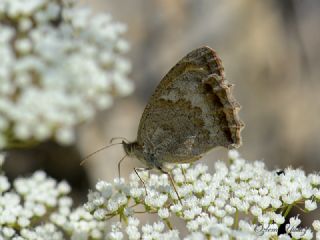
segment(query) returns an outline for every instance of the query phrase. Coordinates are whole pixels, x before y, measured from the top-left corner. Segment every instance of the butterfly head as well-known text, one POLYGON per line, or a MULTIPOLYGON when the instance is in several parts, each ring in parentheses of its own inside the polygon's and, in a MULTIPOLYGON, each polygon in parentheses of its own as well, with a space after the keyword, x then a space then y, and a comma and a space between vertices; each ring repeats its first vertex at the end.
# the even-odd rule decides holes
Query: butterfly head
POLYGON ((128 156, 137 157, 138 153, 140 150, 139 144, 135 141, 136 142, 128 142, 122 141, 122 144, 125 152, 128 156))
POLYGON ((128 142, 122 141, 122 144, 125 152, 127 156, 135 158, 139 160, 144 163, 144 164, 149 166, 150 165, 150 161, 145 151, 144 151, 142 146, 136 141, 132 142, 128 142))

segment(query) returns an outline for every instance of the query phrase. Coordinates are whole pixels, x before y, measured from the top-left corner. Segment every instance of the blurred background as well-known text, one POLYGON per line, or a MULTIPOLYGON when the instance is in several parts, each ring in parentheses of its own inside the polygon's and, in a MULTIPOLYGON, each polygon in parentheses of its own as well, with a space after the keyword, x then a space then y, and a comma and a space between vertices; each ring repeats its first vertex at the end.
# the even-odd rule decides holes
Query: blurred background
MULTIPOLYGON (((130 97, 117 100, 112 108, 98 114, 95 120, 78 127, 76 144, 69 147, 62 147, 50 141, 31 149, 21 150, 12 150, 8 157, 15 161, 8 161, 8 165, 12 165, 7 173, 13 178, 18 175, 30 173, 36 169, 44 169, 50 175, 58 179, 67 179, 72 184, 79 202, 86 200, 87 189, 99 179, 110 180, 117 176, 117 163, 124 154, 121 146, 115 146, 97 154, 83 167, 78 166, 83 157, 108 144, 111 137, 125 137, 131 140, 135 140, 141 115, 148 99, 161 79, 174 64, 191 50, 206 45, 215 49, 223 61, 227 79, 235 84, 234 95, 242 106, 240 116, 246 125, 242 132, 243 144, 239 151, 246 160, 263 160, 269 169, 285 168, 291 165, 296 168, 300 167, 308 173, 320 170, 320 80, 320 34, 319 30, 320 16, 320 2, 315 0, 296 1, 290 0, 276 0, 262 1, 242 0, 237 1, 203 0, 194 1, 188 0, 156 0, 152 1, 142 0, 89 0, 82 0, 83 4, 88 5, 98 12, 110 12, 116 20, 127 24, 128 30, 125 38, 132 44, 128 58, 133 62, 131 77, 137 89, 130 97), (24 161, 27 155, 30 161, 24 161)), ((227 149, 215 149, 201 160, 210 166, 217 159, 227 160, 227 149)), ((122 177, 127 178, 133 167, 141 166, 137 160, 127 158, 122 165, 122 177)))

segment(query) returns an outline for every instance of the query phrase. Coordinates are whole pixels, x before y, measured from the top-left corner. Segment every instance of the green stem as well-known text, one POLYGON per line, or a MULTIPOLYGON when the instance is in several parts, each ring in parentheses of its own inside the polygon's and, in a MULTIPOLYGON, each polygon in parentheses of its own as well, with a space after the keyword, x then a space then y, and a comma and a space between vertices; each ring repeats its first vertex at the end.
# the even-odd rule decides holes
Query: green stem
POLYGON ((255 224, 257 223, 257 217, 254 217, 252 223, 255 224))
POLYGON ((233 229, 238 229, 239 217, 239 212, 240 211, 236 210, 234 219, 235 219, 233 226, 233 229))
POLYGON ((181 167, 181 170, 185 180, 185 184, 187 181, 185 169, 181 167))
POLYGON ((291 210, 293 206, 294 205, 289 205, 286 210, 284 214, 283 215, 285 219, 291 210))
POLYGON ((164 219, 164 221, 167 226, 171 231, 173 228, 170 221, 168 219, 164 219))

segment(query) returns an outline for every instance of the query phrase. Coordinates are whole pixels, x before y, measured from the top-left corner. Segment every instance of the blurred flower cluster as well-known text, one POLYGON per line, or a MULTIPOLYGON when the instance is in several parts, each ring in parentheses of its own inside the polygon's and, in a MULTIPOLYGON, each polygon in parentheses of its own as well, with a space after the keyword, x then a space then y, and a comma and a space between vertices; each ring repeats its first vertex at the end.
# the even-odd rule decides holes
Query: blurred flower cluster
POLYGON ((112 104, 114 96, 125 96, 132 92, 133 84, 126 78, 131 68, 130 63, 123 55, 129 48, 129 44, 121 37, 126 30, 125 25, 114 21, 109 14, 92 14, 90 9, 76 6, 74 2, 69 0, 32 0, 28 1, 14 0, 0 0, 0 7, 0 148, 9 148, 20 143, 39 142, 51 138, 62 144, 68 144, 74 142, 74 127, 79 123, 91 119, 97 110, 107 108, 112 104))
POLYGON ((0 239, 111 239, 115 240, 126 239, 184 239, 188 240, 221 239, 311 239, 315 236, 320 240, 320 219, 316 219, 309 228, 300 226, 301 220, 298 215, 289 218, 289 214, 293 207, 306 213, 317 209, 320 199, 320 174, 305 174, 302 170, 288 168, 281 172, 267 170, 262 162, 258 161, 250 163, 240 157, 236 151, 229 151, 229 165, 217 160, 214 173, 208 173, 207 166, 200 164, 191 165, 185 164, 168 167, 174 179, 180 200, 177 195, 166 174, 150 174, 146 171, 139 173, 144 182, 144 186, 135 173, 131 174, 128 184, 122 179, 115 179, 113 183, 102 181, 97 183, 94 191, 89 192, 87 203, 77 208, 72 209, 72 200, 66 194, 71 190, 67 183, 63 182, 58 183, 40 171, 27 178, 17 178, 11 186, 4 174, 0 175, 0 239), (159 217, 152 223, 142 224, 138 217, 142 213, 159 217), (177 218, 184 223, 185 229, 178 229, 177 218), (279 226, 285 226, 285 232, 278 236, 279 226))

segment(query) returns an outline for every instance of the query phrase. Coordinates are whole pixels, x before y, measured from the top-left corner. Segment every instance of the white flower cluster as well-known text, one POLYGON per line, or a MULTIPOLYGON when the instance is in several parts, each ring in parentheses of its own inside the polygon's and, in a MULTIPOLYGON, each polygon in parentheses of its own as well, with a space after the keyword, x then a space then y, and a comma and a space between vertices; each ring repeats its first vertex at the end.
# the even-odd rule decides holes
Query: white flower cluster
MULTIPOLYGON (((138 227, 140 223, 138 219, 133 217, 129 217, 127 222, 128 222, 127 226, 125 228, 125 232, 127 236, 128 239, 144 239, 148 240, 148 239, 152 240, 153 239, 163 239, 178 240, 179 238, 179 232, 176 230, 171 230, 165 231, 165 224, 161 221, 153 223, 152 225, 148 224, 143 225, 141 229, 141 234, 138 227)), ((119 221, 118 223, 112 225, 111 231, 108 233, 107 238, 110 239, 114 240, 123 239, 125 234, 121 231, 122 225, 119 221)))
POLYGON ((96 190, 90 193, 85 208, 92 213, 97 221, 106 221, 115 216, 119 216, 123 221, 115 224, 108 235, 110 239, 182 239, 172 219, 179 217, 184 222, 188 232, 184 239, 231 239, 268 239, 274 237, 281 239, 312 239, 314 235, 320 240, 320 219, 313 222, 313 229, 301 227, 299 216, 288 219, 288 215, 292 207, 307 212, 317 209, 320 198, 320 174, 305 174, 302 170, 287 168, 282 172, 268 171, 260 160, 250 163, 241 158, 237 152, 232 150, 229 154, 229 165, 217 160, 215 166, 215 172, 211 174, 207 172, 207 166, 200 164, 192 165, 186 164, 178 165, 171 169, 171 173, 174 179, 181 202, 178 198, 166 175, 148 175, 147 171, 138 173, 144 182, 144 187, 136 174, 130 175, 130 182, 126 185, 123 179, 116 179, 113 184, 102 181, 97 183, 96 190), (140 226, 136 214, 141 212, 159 215, 159 221, 154 223, 140 226), (285 232, 278 236, 279 227, 285 223, 285 232))
POLYGON ((23 142, 38 142, 52 137, 61 144, 68 144, 74 141, 74 127, 79 123, 91 119, 97 110, 107 108, 112 104, 114 96, 125 96, 133 91, 133 83, 126 79, 131 67, 129 61, 122 56, 129 48, 128 43, 121 37, 127 28, 123 24, 113 21, 110 15, 102 14, 93 15, 88 8, 77 7, 71 0, 32 0, 28 1, 14 0, 0 0, 0 7, 0 148, 7 147, 23 142))
MULTIPOLYGON (((136 240, 141 239, 147 240, 156 239, 167 240, 184 239, 189 240, 222 239, 311 239, 315 236, 317 240, 320 239, 320 219, 314 220, 311 227, 302 227, 299 215, 289 218, 290 209, 296 208, 306 213, 317 209, 320 198, 320 174, 306 174, 301 170, 296 170, 288 168, 281 172, 267 170, 262 162, 257 161, 250 163, 241 158, 237 152, 231 151, 229 155, 229 165, 219 161, 215 163, 215 170, 213 174, 208 173, 206 166, 201 164, 190 165, 184 164, 170 168, 180 199, 171 185, 167 175, 150 174, 146 171, 139 173, 144 182, 144 186, 137 175, 131 174, 129 184, 122 179, 115 179, 112 184, 101 180, 96 185, 96 189, 88 194, 88 202, 82 207, 72 209, 72 201, 67 195, 70 190, 69 184, 62 182, 58 182, 46 176, 44 172, 38 171, 28 178, 18 178, 11 185, 3 172, 0 176, 0 239, 27 240, 45 240, 72 239, 76 240, 107 239, 117 240, 124 239, 136 240), (138 218, 139 213, 151 214, 159 217, 155 222, 142 224, 138 218), (280 226, 285 230, 278 234, 280 226), (111 221, 112 217, 121 221, 111 221), (184 228, 179 229, 183 221, 184 228)), ((0 171, 4 156, 0 154, 0 171)))
MULTIPOLYGON (((58 233, 56 226, 50 223, 41 224, 41 219, 46 219, 48 214, 55 209, 62 209, 63 207, 61 203, 67 199, 71 200, 65 195, 71 190, 68 184, 64 182, 58 183, 54 180, 46 177, 45 173, 41 171, 37 171, 30 178, 19 178, 14 181, 12 189, 11 185, 5 175, 0 175, 0 239, 44 239, 44 237, 49 237, 45 239, 61 239, 62 233, 58 233), (38 222, 37 227, 32 227, 38 222)), ((1 155, 2 161, 3 163, 3 155, 1 155)))
MULTIPOLYGON (((68 195, 71 189, 69 185, 65 182, 58 182, 51 178, 47 177, 45 173, 41 171, 37 171, 31 177, 25 178, 17 178, 11 185, 4 174, 0 175, 0 240, 55 240, 72 239, 76 240, 81 239, 103 239, 103 236, 107 235, 106 229, 107 229, 106 223, 95 220, 93 216, 82 207, 72 209, 72 200, 68 195)), ((0 170, 3 162, 4 156, 0 154, 0 170)))

